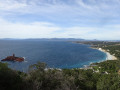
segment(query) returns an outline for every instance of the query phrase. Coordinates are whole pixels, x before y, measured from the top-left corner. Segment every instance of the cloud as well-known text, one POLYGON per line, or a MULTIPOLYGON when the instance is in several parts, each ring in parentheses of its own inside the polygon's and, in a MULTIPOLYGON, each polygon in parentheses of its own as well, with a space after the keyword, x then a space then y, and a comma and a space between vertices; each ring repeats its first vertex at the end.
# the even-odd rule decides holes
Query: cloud
POLYGON ((89 32, 94 31, 89 28, 79 27, 63 28, 56 26, 54 24, 46 22, 36 22, 24 24, 25 23, 15 23, 6 21, 2 19, 0 19, 0 38, 53 38, 55 37, 60 38, 64 38, 73 37, 72 35, 76 34, 80 36, 77 38, 80 38, 83 34, 87 34, 89 32))
POLYGON ((22 3, 19 2, 15 0, 0 0, 0 10, 7 10, 5 11, 13 10, 17 9, 24 8, 28 5, 27 4, 22 2, 22 3))
POLYGON ((120 28, 119 26, 120 24, 119 19, 120 19, 119 15, 120 15, 119 11, 120 7, 120 1, 118 0, 0 0, 0 38, 51 38, 55 37, 62 38, 70 38, 68 37, 76 38, 95 39, 93 38, 100 39, 120 39, 119 36, 120 36, 119 32, 120 28))
POLYGON ((17 21, 17 19, 21 18, 21 20, 26 21, 33 22, 40 21, 45 21, 55 23, 61 25, 63 25, 63 23, 66 23, 66 25, 74 25, 79 23, 80 24, 78 25, 83 24, 87 26, 88 23, 93 25, 100 24, 106 22, 106 17, 107 19, 107 21, 112 22, 112 19, 114 19, 116 24, 116 21, 118 24, 119 20, 118 20, 120 13, 119 15, 120 4, 119 6, 120 2, 119 0, 28 0, 0 0, 0 16, 4 18, 5 19, 14 20, 12 21, 17 21), (33 19, 31 18, 35 18, 33 17, 39 18, 37 19, 33 19), (26 17, 27 16, 29 17, 26 17), (25 17, 27 18, 24 18, 25 17))
POLYGON ((55 24, 47 22, 40 22, 26 23, 28 24, 24 23, 16 23, 5 21, 7 20, 0 19, 0 38, 76 38, 93 39, 101 39, 105 40, 112 39, 110 40, 120 39, 119 37, 120 35, 120 27, 119 23, 118 25, 109 25, 99 28, 101 27, 60 27, 55 25, 55 24))
POLYGON ((82 15, 86 15, 86 13, 88 17, 88 13, 92 15, 98 14, 98 13, 102 15, 102 14, 107 15, 111 14, 111 11, 116 13, 115 14, 119 13, 115 10, 118 9, 119 11, 120 5, 119 7, 120 1, 118 0, 73 0, 75 1, 71 0, 65 0, 67 1, 61 0, 28 0, 30 1, 26 0, 0 0, 0 10, 9 11, 11 11, 11 13, 16 12, 16 13, 20 12, 18 13, 29 14, 29 13, 36 14, 47 13, 52 14, 50 13, 55 14, 56 12, 60 14, 61 13, 62 13, 66 14, 70 12, 75 12, 70 14, 74 15, 72 14, 82 15), (107 12, 107 13, 104 12, 108 11, 107 12), (112 8, 111 6, 112 4, 112 8), (67 11, 67 13, 65 12, 67 11))
POLYGON ((50 23, 46 22, 35 22, 27 24, 21 23, 16 23, 8 22, 4 20, 1 19, 0 22, 1 23, 0 26, 0 38, 40 38, 45 37, 49 38, 51 35, 51 33, 57 30, 59 30, 59 27, 57 27, 50 23))

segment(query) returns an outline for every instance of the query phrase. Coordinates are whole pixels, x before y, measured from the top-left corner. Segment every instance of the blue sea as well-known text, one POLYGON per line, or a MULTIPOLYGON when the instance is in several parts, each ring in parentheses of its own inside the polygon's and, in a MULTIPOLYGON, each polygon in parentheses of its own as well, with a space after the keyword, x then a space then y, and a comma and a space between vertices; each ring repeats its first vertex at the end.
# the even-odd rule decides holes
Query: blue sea
POLYGON ((98 62, 106 59, 106 54, 98 50, 90 48, 90 46, 88 45, 79 44, 65 41, 51 41, 33 40, 0 40, 0 60, 5 58, 6 56, 10 56, 14 53, 16 56, 21 57, 25 57, 25 61, 23 62, 6 62, 8 63, 10 68, 17 70, 24 71, 22 72, 27 72, 28 69, 30 65, 37 63, 38 61, 43 62, 44 62, 49 66, 47 67, 54 68, 80 68, 85 66, 83 65, 88 65, 93 62, 98 62))

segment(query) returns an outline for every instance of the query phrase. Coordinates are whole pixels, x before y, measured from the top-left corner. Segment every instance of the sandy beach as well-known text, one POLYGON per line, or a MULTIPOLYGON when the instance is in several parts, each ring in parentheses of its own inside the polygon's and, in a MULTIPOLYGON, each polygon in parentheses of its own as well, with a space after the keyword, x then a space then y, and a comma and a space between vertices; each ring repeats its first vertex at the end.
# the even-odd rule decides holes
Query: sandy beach
POLYGON ((113 55, 112 55, 108 52, 105 50, 101 48, 99 48, 97 49, 105 53, 106 53, 107 57, 106 60, 117 60, 117 58, 113 55))

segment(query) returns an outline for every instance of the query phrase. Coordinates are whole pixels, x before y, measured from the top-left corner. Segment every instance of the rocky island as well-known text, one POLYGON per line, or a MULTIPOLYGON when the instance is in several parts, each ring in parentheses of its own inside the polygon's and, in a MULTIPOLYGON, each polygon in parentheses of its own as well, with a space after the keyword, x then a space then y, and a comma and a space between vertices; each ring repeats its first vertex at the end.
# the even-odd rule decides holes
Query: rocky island
POLYGON ((13 56, 8 56, 4 59, 0 60, 3 61, 16 61, 20 62, 24 61, 24 58, 22 57, 16 57, 14 53, 13 56))

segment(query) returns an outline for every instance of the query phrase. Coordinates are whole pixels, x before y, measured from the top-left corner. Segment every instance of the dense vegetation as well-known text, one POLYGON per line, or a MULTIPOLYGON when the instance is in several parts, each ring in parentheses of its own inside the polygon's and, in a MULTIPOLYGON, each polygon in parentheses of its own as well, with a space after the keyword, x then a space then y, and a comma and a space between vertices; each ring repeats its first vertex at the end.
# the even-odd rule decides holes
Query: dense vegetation
POLYGON ((108 50, 109 50, 110 53, 114 55, 118 58, 120 59, 120 45, 114 45, 116 46, 111 46, 103 47, 103 49, 108 50))
MULTIPOLYGON (((28 73, 24 73, 19 71, 11 70, 13 69, 8 68, 7 64, 3 63, 0 62, 0 90, 120 90, 120 60, 109 60, 99 63, 94 63, 89 66, 89 68, 77 69, 55 69, 45 68, 48 66, 44 63, 38 62, 39 63, 30 66, 29 71, 28 73)), ((100 47, 108 49, 109 46, 110 47, 115 48, 114 50, 113 48, 114 53, 116 53, 116 50, 118 50, 119 46, 118 43, 101 44, 104 42, 95 42, 94 45, 98 45, 98 43, 99 43, 100 47)), ((111 52, 112 50, 111 48, 110 48, 109 49, 111 52)), ((119 57, 119 54, 118 55, 119 57)))
POLYGON ((113 60, 115 61, 108 61, 94 64, 93 67, 91 64, 92 69, 65 69, 61 70, 57 69, 44 69, 46 68, 46 64, 40 62, 36 64, 31 66, 29 70, 29 73, 24 73, 19 71, 15 71, 8 68, 6 64, 0 62, 0 90, 119 90, 120 86, 120 81, 119 68, 120 62, 113 60), (99 72, 95 72, 98 68, 99 70, 99 72), (104 73, 107 72, 109 73, 104 73), (100 67, 102 68, 99 68, 100 67))

